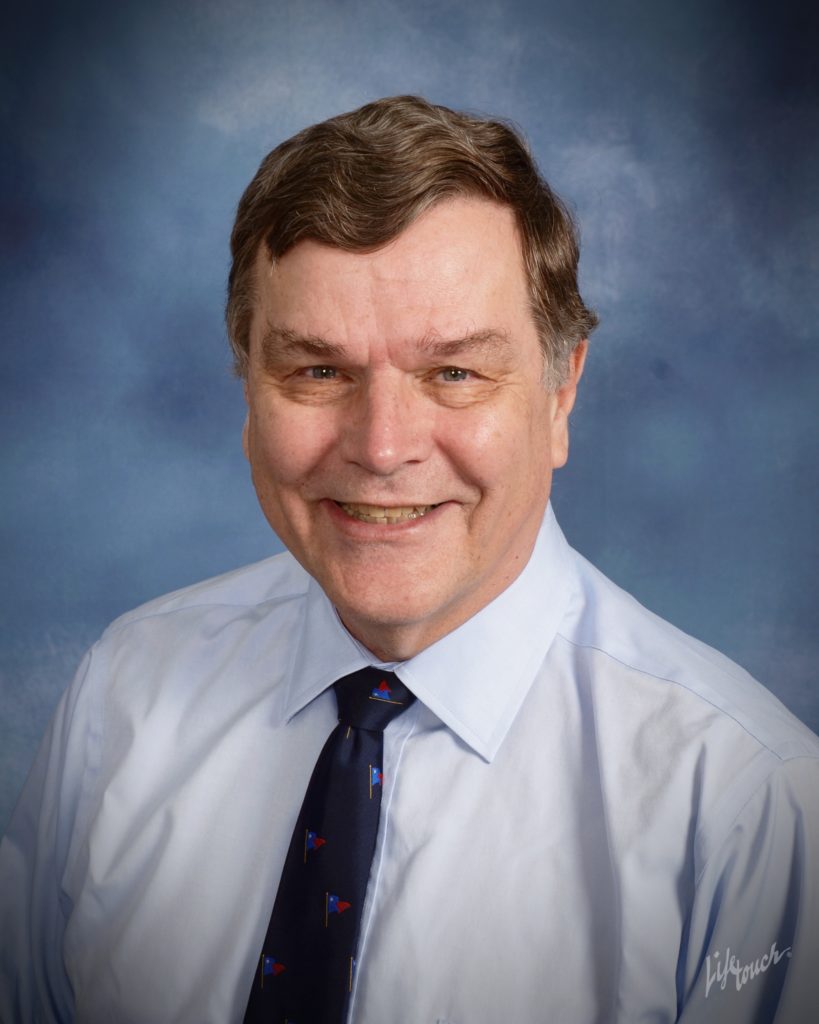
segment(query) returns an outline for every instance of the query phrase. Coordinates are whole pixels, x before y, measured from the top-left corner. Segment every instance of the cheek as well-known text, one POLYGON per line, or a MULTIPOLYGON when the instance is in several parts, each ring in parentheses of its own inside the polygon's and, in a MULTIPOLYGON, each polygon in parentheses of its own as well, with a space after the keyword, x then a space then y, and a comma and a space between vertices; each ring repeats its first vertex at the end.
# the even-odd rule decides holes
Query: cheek
POLYGON ((274 409, 251 417, 249 435, 250 459, 255 474, 281 485, 296 485, 320 465, 334 446, 334 433, 326 418, 294 416, 285 411, 274 409))
POLYGON ((525 502, 550 475, 551 463, 549 426, 546 417, 530 415, 513 416, 496 414, 491 416, 476 416, 460 423, 450 439, 450 455, 464 473, 485 490, 499 490, 518 493, 525 502))

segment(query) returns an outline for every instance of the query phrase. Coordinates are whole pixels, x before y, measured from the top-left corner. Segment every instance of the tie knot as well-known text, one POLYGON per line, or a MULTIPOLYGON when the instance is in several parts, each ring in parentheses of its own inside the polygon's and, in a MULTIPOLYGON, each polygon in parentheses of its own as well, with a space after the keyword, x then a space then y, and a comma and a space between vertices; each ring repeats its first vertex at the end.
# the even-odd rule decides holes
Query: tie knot
POLYGON ((339 712, 339 721, 344 724, 373 731, 383 731, 387 724, 408 708, 416 698, 394 673, 367 667, 342 678, 334 684, 339 712))

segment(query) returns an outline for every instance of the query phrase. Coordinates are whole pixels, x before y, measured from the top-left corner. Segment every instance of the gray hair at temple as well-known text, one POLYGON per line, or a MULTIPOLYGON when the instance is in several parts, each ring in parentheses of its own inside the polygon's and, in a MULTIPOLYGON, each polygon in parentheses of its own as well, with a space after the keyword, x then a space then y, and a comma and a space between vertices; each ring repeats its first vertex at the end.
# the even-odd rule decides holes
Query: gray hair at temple
POLYGON ((240 200, 231 239, 232 265, 229 276, 226 321, 238 376, 247 376, 250 327, 255 303, 254 268, 262 244, 273 262, 306 238, 350 252, 373 252, 389 243, 435 203, 454 197, 484 197, 513 209, 519 229, 533 315, 544 353, 544 380, 555 389, 565 379, 570 353, 597 325, 597 316, 584 305, 577 288, 578 240, 571 214, 540 174, 520 134, 506 122, 456 112, 412 95, 382 99, 302 130, 269 153, 240 200))

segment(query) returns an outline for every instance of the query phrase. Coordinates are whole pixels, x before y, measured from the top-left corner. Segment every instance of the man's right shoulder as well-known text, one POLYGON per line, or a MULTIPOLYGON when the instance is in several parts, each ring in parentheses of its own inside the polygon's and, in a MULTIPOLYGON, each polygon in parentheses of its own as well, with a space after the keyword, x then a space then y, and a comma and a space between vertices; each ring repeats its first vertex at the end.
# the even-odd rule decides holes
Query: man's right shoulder
POLYGON ((230 618, 232 608, 238 616, 249 610, 269 608, 273 609, 275 605, 301 601, 307 593, 310 577, 288 551, 184 587, 155 598, 121 615, 111 622, 102 636, 108 638, 139 623, 170 616, 175 617, 218 610, 230 618))

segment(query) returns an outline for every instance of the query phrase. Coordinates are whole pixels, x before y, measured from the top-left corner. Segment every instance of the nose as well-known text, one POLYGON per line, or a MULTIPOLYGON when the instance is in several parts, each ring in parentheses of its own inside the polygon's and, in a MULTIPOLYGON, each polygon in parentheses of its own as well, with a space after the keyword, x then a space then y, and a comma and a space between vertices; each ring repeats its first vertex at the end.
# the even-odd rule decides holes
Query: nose
POLYGON ((360 386, 351 406, 347 408, 343 429, 343 448, 345 459, 378 476, 391 476, 404 465, 425 460, 428 456, 432 445, 431 410, 425 407, 422 397, 414 393, 412 382, 380 375, 375 375, 360 386))

